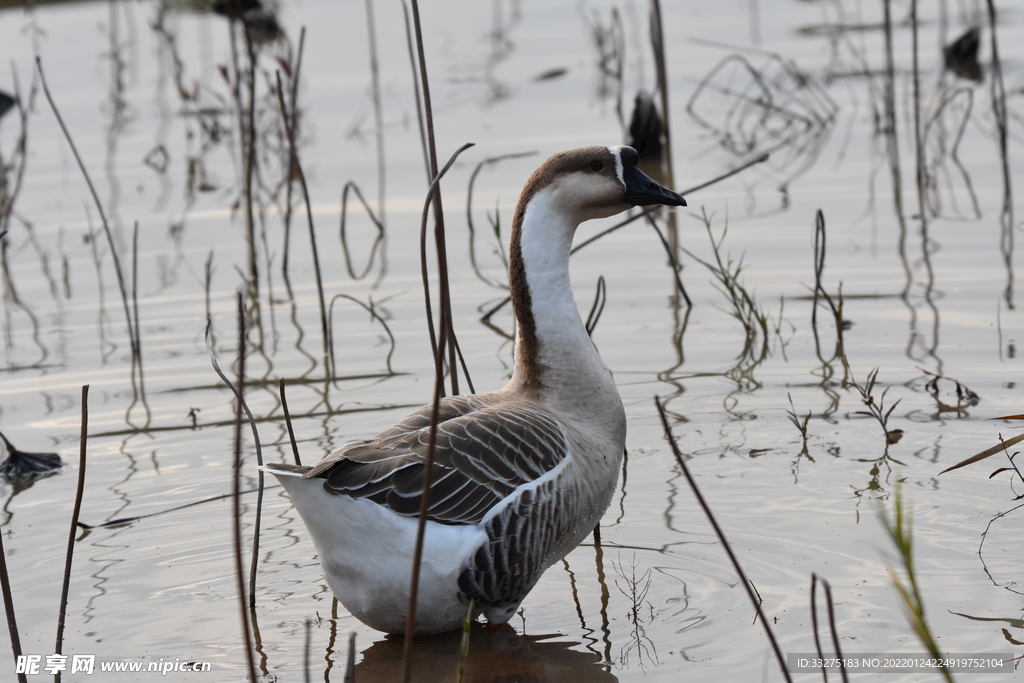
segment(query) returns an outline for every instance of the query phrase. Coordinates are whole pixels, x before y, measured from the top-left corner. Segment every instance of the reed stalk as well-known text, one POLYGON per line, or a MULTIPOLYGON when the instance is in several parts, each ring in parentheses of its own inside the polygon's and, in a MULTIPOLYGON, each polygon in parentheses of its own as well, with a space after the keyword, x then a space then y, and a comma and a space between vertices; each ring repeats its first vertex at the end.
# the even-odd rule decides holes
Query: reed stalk
POLYGON ((690 472, 673 436, 665 410, 659 398, 655 396, 655 402, 663 427, 665 437, 670 446, 671 450, 699 504, 704 512, 738 575, 746 591, 763 626, 784 678, 788 683, 792 682, 785 658, 770 626, 770 622, 765 616, 761 607, 761 602, 755 594, 752 583, 748 579, 708 504, 701 493, 693 477, 690 472))
MULTIPOLYGON (((289 141, 290 155, 294 171, 297 175, 302 189, 307 218, 316 286, 320 311, 323 347, 323 353, 327 356, 329 345, 329 332, 325 299, 312 212, 307 182, 295 149, 295 135, 296 115, 293 110, 290 114, 285 104, 280 72, 275 72, 279 105, 289 141)), ((325 373, 330 371, 325 368, 325 373)))
MULTIPOLYGON (((4 534, 0 532, 0 590, 3 600, 12 649, 12 655, 16 663, 22 654, 20 638, 13 601, 9 575, 6 560, 6 553, 3 543, 4 534)), ((17 673, 19 683, 27 683, 26 673, 17 673)))
MULTIPOLYGON (((242 394, 245 378, 245 361, 246 341, 244 300, 241 291, 237 296, 238 342, 237 380, 239 389, 235 391, 234 453, 232 483, 232 531, 233 535, 236 584, 239 597, 239 607, 243 646, 245 651, 250 681, 257 681, 251 629, 246 597, 245 573, 243 567, 241 528, 241 503, 242 425, 243 405, 242 394)), ((215 369, 225 382, 230 386, 213 357, 212 349, 208 345, 215 369)), ((207 328, 207 342, 209 345, 209 322, 207 328)))
MULTIPOLYGON (((80 439, 79 472, 76 493, 66 551, 64 573, 62 585, 54 650, 54 654, 62 654, 63 638, 65 628, 66 616, 75 539, 84 491, 88 429, 88 405, 89 385, 83 385, 81 395, 81 416, 80 439)), ((57 671, 54 676, 55 683, 61 683, 61 672, 57 671)))
POLYGON ((287 402, 285 388, 285 382, 284 378, 280 378, 279 385, 279 391, 283 412, 295 463, 297 466, 301 466, 301 462, 296 439, 287 402))
POLYGON ((48 88, 43 69, 41 58, 37 56, 36 63, 43 91, 84 178, 98 211, 111 254, 122 300, 133 360, 139 354, 136 345, 136 336, 132 317, 129 307, 127 287, 110 226, 95 188, 69 131, 64 122, 48 88))

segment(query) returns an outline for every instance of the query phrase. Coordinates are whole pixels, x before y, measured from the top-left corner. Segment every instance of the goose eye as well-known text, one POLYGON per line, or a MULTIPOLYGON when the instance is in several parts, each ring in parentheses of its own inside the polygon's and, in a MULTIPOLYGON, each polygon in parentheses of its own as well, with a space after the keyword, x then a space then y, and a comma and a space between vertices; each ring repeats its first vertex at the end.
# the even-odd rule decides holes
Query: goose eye
POLYGON ((597 172, 601 171, 604 167, 604 163, 596 160, 590 163, 589 167, 592 171, 597 172))

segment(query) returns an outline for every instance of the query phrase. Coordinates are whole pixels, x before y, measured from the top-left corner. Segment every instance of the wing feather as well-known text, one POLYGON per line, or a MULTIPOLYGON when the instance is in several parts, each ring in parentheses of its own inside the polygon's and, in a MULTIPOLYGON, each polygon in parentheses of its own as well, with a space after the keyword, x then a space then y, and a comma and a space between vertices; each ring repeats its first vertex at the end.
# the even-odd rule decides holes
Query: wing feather
MULTIPOLYGON (((541 477, 564 459, 567 449, 567 439, 559 425, 541 411, 489 395, 444 398, 441 404, 428 518, 443 523, 475 524, 481 522, 489 510, 522 485, 541 477)), ((431 409, 428 405, 407 416, 371 440, 352 443, 330 454, 305 476, 324 478, 327 491, 370 499, 402 515, 415 516, 419 511, 430 437, 431 409)))

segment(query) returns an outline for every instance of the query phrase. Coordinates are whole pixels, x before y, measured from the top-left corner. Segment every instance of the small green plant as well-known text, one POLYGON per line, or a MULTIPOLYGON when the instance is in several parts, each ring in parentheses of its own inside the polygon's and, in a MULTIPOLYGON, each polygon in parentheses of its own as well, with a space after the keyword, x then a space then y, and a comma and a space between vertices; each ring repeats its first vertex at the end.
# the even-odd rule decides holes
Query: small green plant
POLYGON ((727 254, 723 260, 722 248, 727 232, 727 225, 723 230, 720 237, 716 240, 711 228, 712 217, 702 208, 701 219, 709 235, 714 256, 714 263, 703 260, 683 247, 683 251, 710 270, 717 282, 716 288, 725 295, 731 307, 731 313, 743 326, 745 333, 744 347, 739 357, 735 370, 742 374, 746 374, 762 361, 768 355, 769 328, 768 316, 740 280, 743 269, 743 260, 734 261, 727 254))
MULTIPOLYGON (((880 397, 876 400, 874 394, 878 373, 878 367, 868 373, 865 385, 860 385, 853 377, 853 372, 848 373, 849 378, 846 382, 857 390, 867 410, 855 411, 855 414, 873 417, 880 425, 886 440, 886 447, 899 441, 903 435, 903 429, 889 429, 888 420, 901 399, 897 400, 886 409, 885 398, 889 388, 884 389, 880 397)), ((848 366, 844 359, 844 365, 848 366)))
POLYGON ((810 410, 805 416, 799 416, 796 412, 791 396, 788 392, 787 395, 791 408, 787 411, 787 416, 801 434, 802 444, 800 455, 808 455, 808 424, 812 415, 810 410))
MULTIPOLYGON (((942 655, 927 623, 924 604, 920 592, 914 565, 912 537, 912 513, 905 507, 901 487, 897 482, 892 518, 883 507, 879 507, 878 514, 881 522, 897 550, 897 558, 902 570, 902 574, 887 562, 887 567, 894 586, 899 594, 904 613, 913 631, 932 657, 941 661, 942 655)), ((941 662, 939 669, 945 681, 952 683, 953 679, 948 669, 941 662)))

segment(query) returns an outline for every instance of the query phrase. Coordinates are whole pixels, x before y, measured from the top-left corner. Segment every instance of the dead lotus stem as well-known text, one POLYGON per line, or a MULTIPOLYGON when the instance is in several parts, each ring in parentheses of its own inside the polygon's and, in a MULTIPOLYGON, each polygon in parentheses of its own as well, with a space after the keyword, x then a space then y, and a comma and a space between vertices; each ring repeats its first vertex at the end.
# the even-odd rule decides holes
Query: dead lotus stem
POLYGON ((669 425, 667 416, 659 398, 655 396, 655 403, 664 429, 665 437, 669 444, 673 454, 698 502, 708 519, 739 577, 765 630, 766 635, 777 659, 784 678, 788 683, 792 683, 785 658, 776 640, 769 621, 763 613, 760 602, 725 536, 709 506, 700 491, 676 443, 669 425))
MULTIPOLYGON (((61 594, 54 653, 61 654, 65 624, 74 546, 84 489, 85 479, 88 426, 88 403, 89 385, 82 386, 81 401, 82 406, 80 436, 79 473, 65 559, 65 566, 61 594)), ((59 683, 61 676, 59 670, 55 675, 55 683, 59 683)))

